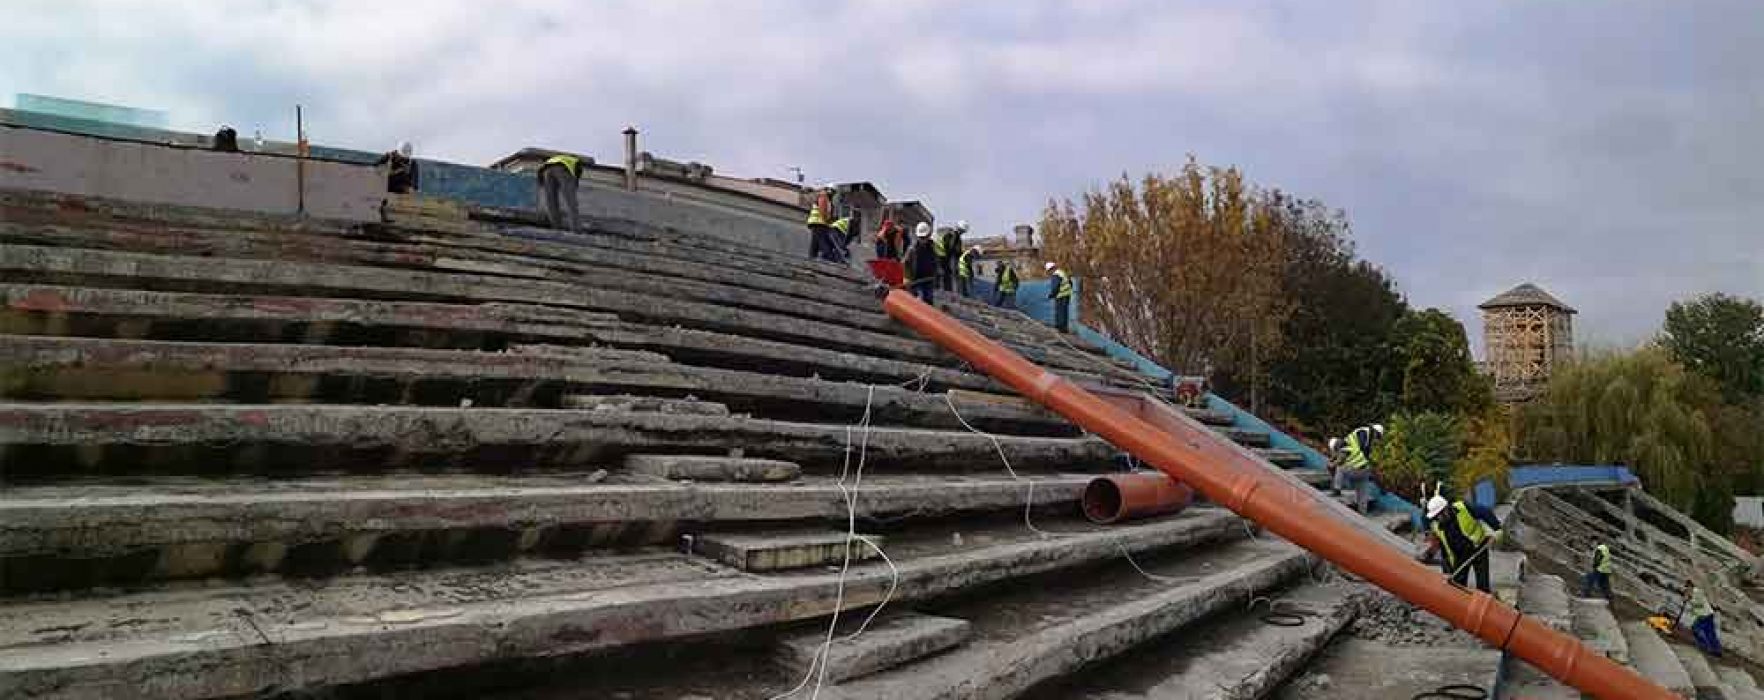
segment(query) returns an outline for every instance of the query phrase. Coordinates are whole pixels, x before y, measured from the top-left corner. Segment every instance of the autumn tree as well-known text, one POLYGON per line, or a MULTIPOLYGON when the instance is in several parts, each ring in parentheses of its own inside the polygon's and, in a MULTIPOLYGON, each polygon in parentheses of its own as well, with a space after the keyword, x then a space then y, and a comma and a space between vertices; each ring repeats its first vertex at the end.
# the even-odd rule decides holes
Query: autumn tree
POLYGON ((1731 518, 1731 473, 1717 457, 1717 438, 1710 422, 1711 411, 1722 406, 1714 382, 1688 372, 1659 347, 1648 347, 1636 351, 1595 356, 1556 369, 1543 393, 1520 411, 1519 449, 1530 461, 1581 464, 1626 464, 1639 475, 1650 493, 1717 530, 1725 531, 1731 518))
POLYGON ((1688 369, 1716 381, 1728 401, 1738 403, 1764 395, 1764 303, 1713 292, 1686 302, 1673 302, 1666 313, 1661 342, 1674 359, 1688 369))
POLYGON ((1400 377, 1388 371, 1395 361, 1389 337, 1395 324, 1408 310, 1391 277, 1373 264, 1355 257, 1349 224, 1342 212, 1329 210, 1317 201, 1284 199, 1289 227, 1281 273, 1281 288, 1295 304, 1282 329, 1285 342, 1268 364, 1270 402, 1302 429, 1316 437, 1340 435, 1356 426, 1383 421, 1396 407, 1400 377))
POLYGON ((1470 352, 1466 333, 1461 323, 1440 309, 1406 312, 1394 325, 1391 331, 1390 347, 1396 361, 1391 370, 1399 375, 1399 402, 1405 411, 1434 411, 1466 416, 1480 415, 1493 402, 1492 389, 1488 379, 1478 372, 1470 352))
POLYGON ((1124 176, 1102 189, 1083 194, 1079 203, 1049 203, 1042 222, 1048 256, 1081 279, 1085 320, 1123 343, 1178 371, 1196 374, 1226 372, 1259 383, 1264 359, 1280 350, 1283 324, 1294 304, 1279 285, 1288 215, 1272 193, 1251 188, 1236 168, 1203 167, 1192 159, 1175 175, 1148 174, 1136 182, 1124 176))

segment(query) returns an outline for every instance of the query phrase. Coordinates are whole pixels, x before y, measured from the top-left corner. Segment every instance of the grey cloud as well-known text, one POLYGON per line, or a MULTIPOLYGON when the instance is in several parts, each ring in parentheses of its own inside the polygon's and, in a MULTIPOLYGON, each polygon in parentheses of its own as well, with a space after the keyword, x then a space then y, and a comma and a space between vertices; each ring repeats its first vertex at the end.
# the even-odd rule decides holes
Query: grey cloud
POLYGON ((1764 297, 1764 242, 1757 231, 1764 191, 1763 22, 1751 3, 1170 3, 1147 0, 1092 2, 760 2, 710 5, 670 1, 439 3, 321 1, 240 8, 222 15, 196 2, 42 3, 0 31, 0 91, 38 91, 167 107, 194 129, 219 121, 287 129, 292 102, 308 104, 319 140, 376 149, 409 137, 430 155, 481 163, 525 145, 544 144, 614 156, 624 124, 639 124, 648 147, 737 174, 779 176, 799 165, 815 180, 876 179, 891 194, 926 198, 942 216, 968 219, 985 232, 1035 218, 1049 197, 1065 197, 1123 173, 1176 167, 1190 151, 1209 163, 1242 165, 1254 179, 1349 210, 1363 254, 1392 270, 1414 303, 1446 307, 1477 329, 1473 304, 1516 283, 1535 280, 1582 309, 1582 336, 1626 343, 1650 335, 1668 301, 1710 289, 1764 297))

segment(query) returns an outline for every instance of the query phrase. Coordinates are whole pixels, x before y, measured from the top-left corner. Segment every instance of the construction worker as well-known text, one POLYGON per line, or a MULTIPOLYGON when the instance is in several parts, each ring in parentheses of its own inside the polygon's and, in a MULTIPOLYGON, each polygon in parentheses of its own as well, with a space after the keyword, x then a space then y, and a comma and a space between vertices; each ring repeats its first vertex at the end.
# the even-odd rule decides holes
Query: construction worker
POLYGON ((541 196, 541 204, 552 228, 564 228, 567 221, 568 230, 574 232, 579 230, 578 200, 578 185, 581 172, 581 163, 578 157, 566 154, 558 154, 547 159, 539 169, 537 175, 541 196), (564 210, 558 209, 561 198, 564 210))
POLYGON ((402 142, 396 150, 385 153, 375 163, 375 167, 383 165, 387 167, 387 191, 393 193, 405 193, 414 192, 418 190, 417 164, 411 157, 413 148, 409 142, 402 142))
POLYGON ((849 215, 834 221, 828 228, 829 239, 823 246, 823 252, 827 254, 828 261, 849 265, 849 246, 852 239, 851 233, 852 219, 849 215))
POLYGON ((1456 585, 1463 586, 1467 584, 1470 573, 1474 569, 1478 590, 1487 593, 1491 592, 1489 545, 1502 539, 1501 523, 1492 510, 1482 506, 1468 504, 1461 500, 1449 501, 1437 493, 1428 501, 1426 510, 1429 523, 1429 543, 1421 557, 1423 561, 1436 551, 1440 552, 1442 569, 1456 585))
POLYGON ((811 247, 809 255, 811 259, 825 259, 824 248, 831 239, 828 223, 828 211, 830 207, 828 195, 823 191, 817 194, 816 202, 810 209, 806 223, 811 238, 811 247))
POLYGON ((984 254, 981 246, 975 245, 962 252, 957 262, 958 286, 959 294, 966 299, 971 296, 971 285, 974 274, 974 266, 977 258, 984 254))
POLYGON ((1336 458, 1336 462, 1332 479, 1332 495, 1339 497, 1344 486, 1354 489, 1356 510, 1363 514, 1369 511, 1369 481, 1372 470, 1372 453, 1376 443, 1383 438, 1386 429, 1380 423, 1354 429, 1344 438, 1331 438, 1329 445, 1336 458))
POLYGON ((1705 653, 1718 658, 1722 656, 1722 650, 1717 631, 1716 611, 1703 590, 1695 584, 1694 580, 1686 578, 1686 589, 1687 609, 1693 621, 1691 628, 1697 647, 1705 653))
POLYGON ((1018 274, 1011 260, 1001 260, 999 264, 994 283, 995 289, 994 305, 1003 308, 1016 309, 1016 294, 1019 283, 1018 274))
POLYGON ((877 259, 900 259, 902 252, 902 243, 900 239, 902 232, 890 216, 885 218, 878 229, 875 240, 875 255, 877 259))
POLYGON ((913 245, 906 255, 903 265, 908 287, 917 297, 927 304, 934 304, 934 291, 938 281, 938 257, 935 243, 932 239, 931 230, 929 223, 920 222, 915 228, 913 245))
POLYGON ((1579 596, 1583 598, 1589 597, 1595 590, 1601 594, 1604 599, 1612 600, 1612 593, 1610 583, 1610 578, 1613 568, 1610 549, 1607 544, 1601 543, 1594 547, 1591 563, 1591 570, 1584 574, 1579 596))
POLYGON ((1050 282, 1048 298, 1053 300, 1056 329, 1063 333, 1069 333, 1069 321, 1070 305, 1074 290, 1074 286, 1068 274, 1058 267, 1055 263, 1050 261, 1045 263, 1045 269, 1050 277, 1050 282))

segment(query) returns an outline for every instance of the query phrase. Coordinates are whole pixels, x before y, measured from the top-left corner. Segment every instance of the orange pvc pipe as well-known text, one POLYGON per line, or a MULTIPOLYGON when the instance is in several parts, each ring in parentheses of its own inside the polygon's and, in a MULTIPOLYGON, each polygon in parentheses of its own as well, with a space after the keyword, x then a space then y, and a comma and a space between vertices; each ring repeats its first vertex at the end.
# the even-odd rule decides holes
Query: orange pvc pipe
POLYGON ((1338 519, 1293 485, 1259 476, 1265 467, 1257 460, 1220 445, 1221 438, 1203 428, 1160 429, 1024 359, 904 292, 895 289, 884 296, 884 311, 986 373, 1171 476, 1195 488, 1213 500, 1290 541, 1522 659, 1564 683, 1603 700, 1680 700, 1659 685, 1591 650, 1572 637, 1552 629, 1485 594, 1454 585, 1440 574, 1338 519))
POLYGON ((1194 490, 1161 472, 1138 473, 1109 475, 1095 478, 1087 486, 1081 498, 1082 511, 1090 521, 1100 524, 1108 524, 1131 519, 1181 511, 1193 502, 1194 490))

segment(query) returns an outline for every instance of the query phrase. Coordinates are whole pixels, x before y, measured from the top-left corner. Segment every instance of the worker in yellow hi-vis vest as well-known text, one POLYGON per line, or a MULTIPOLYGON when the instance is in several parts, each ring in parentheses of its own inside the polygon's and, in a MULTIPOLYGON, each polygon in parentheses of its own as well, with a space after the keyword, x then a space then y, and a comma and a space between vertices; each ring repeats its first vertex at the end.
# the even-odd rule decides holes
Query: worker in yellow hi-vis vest
POLYGON ((1475 572, 1477 589, 1485 593, 1491 592, 1489 545, 1503 539, 1502 524, 1494 512, 1486 507, 1469 504, 1461 500, 1449 501, 1437 493, 1427 503, 1426 511, 1428 523, 1429 544, 1422 555, 1423 560, 1435 552, 1439 552, 1442 569, 1455 585, 1466 586, 1471 573, 1475 572))
POLYGON ((1343 487, 1352 488, 1355 494, 1355 508, 1363 514, 1368 513, 1370 505, 1370 481, 1372 473, 1372 455, 1377 442, 1383 438, 1386 429, 1380 423, 1355 428, 1344 438, 1331 438, 1329 444, 1332 455, 1332 486, 1331 495, 1340 497, 1343 487))
POLYGON ((1056 329, 1063 333, 1070 333, 1069 326, 1070 306, 1075 289, 1070 276, 1053 262, 1045 262, 1045 268, 1050 278, 1050 282, 1048 298, 1053 302, 1056 329))
POLYGON ((566 228, 571 232, 579 231, 578 192, 581 162, 577 155, 559 154, 546 159, 537 173, 541 205, 552 228, 566 228), (560 199, 563 206, 560 212, 560 199))

